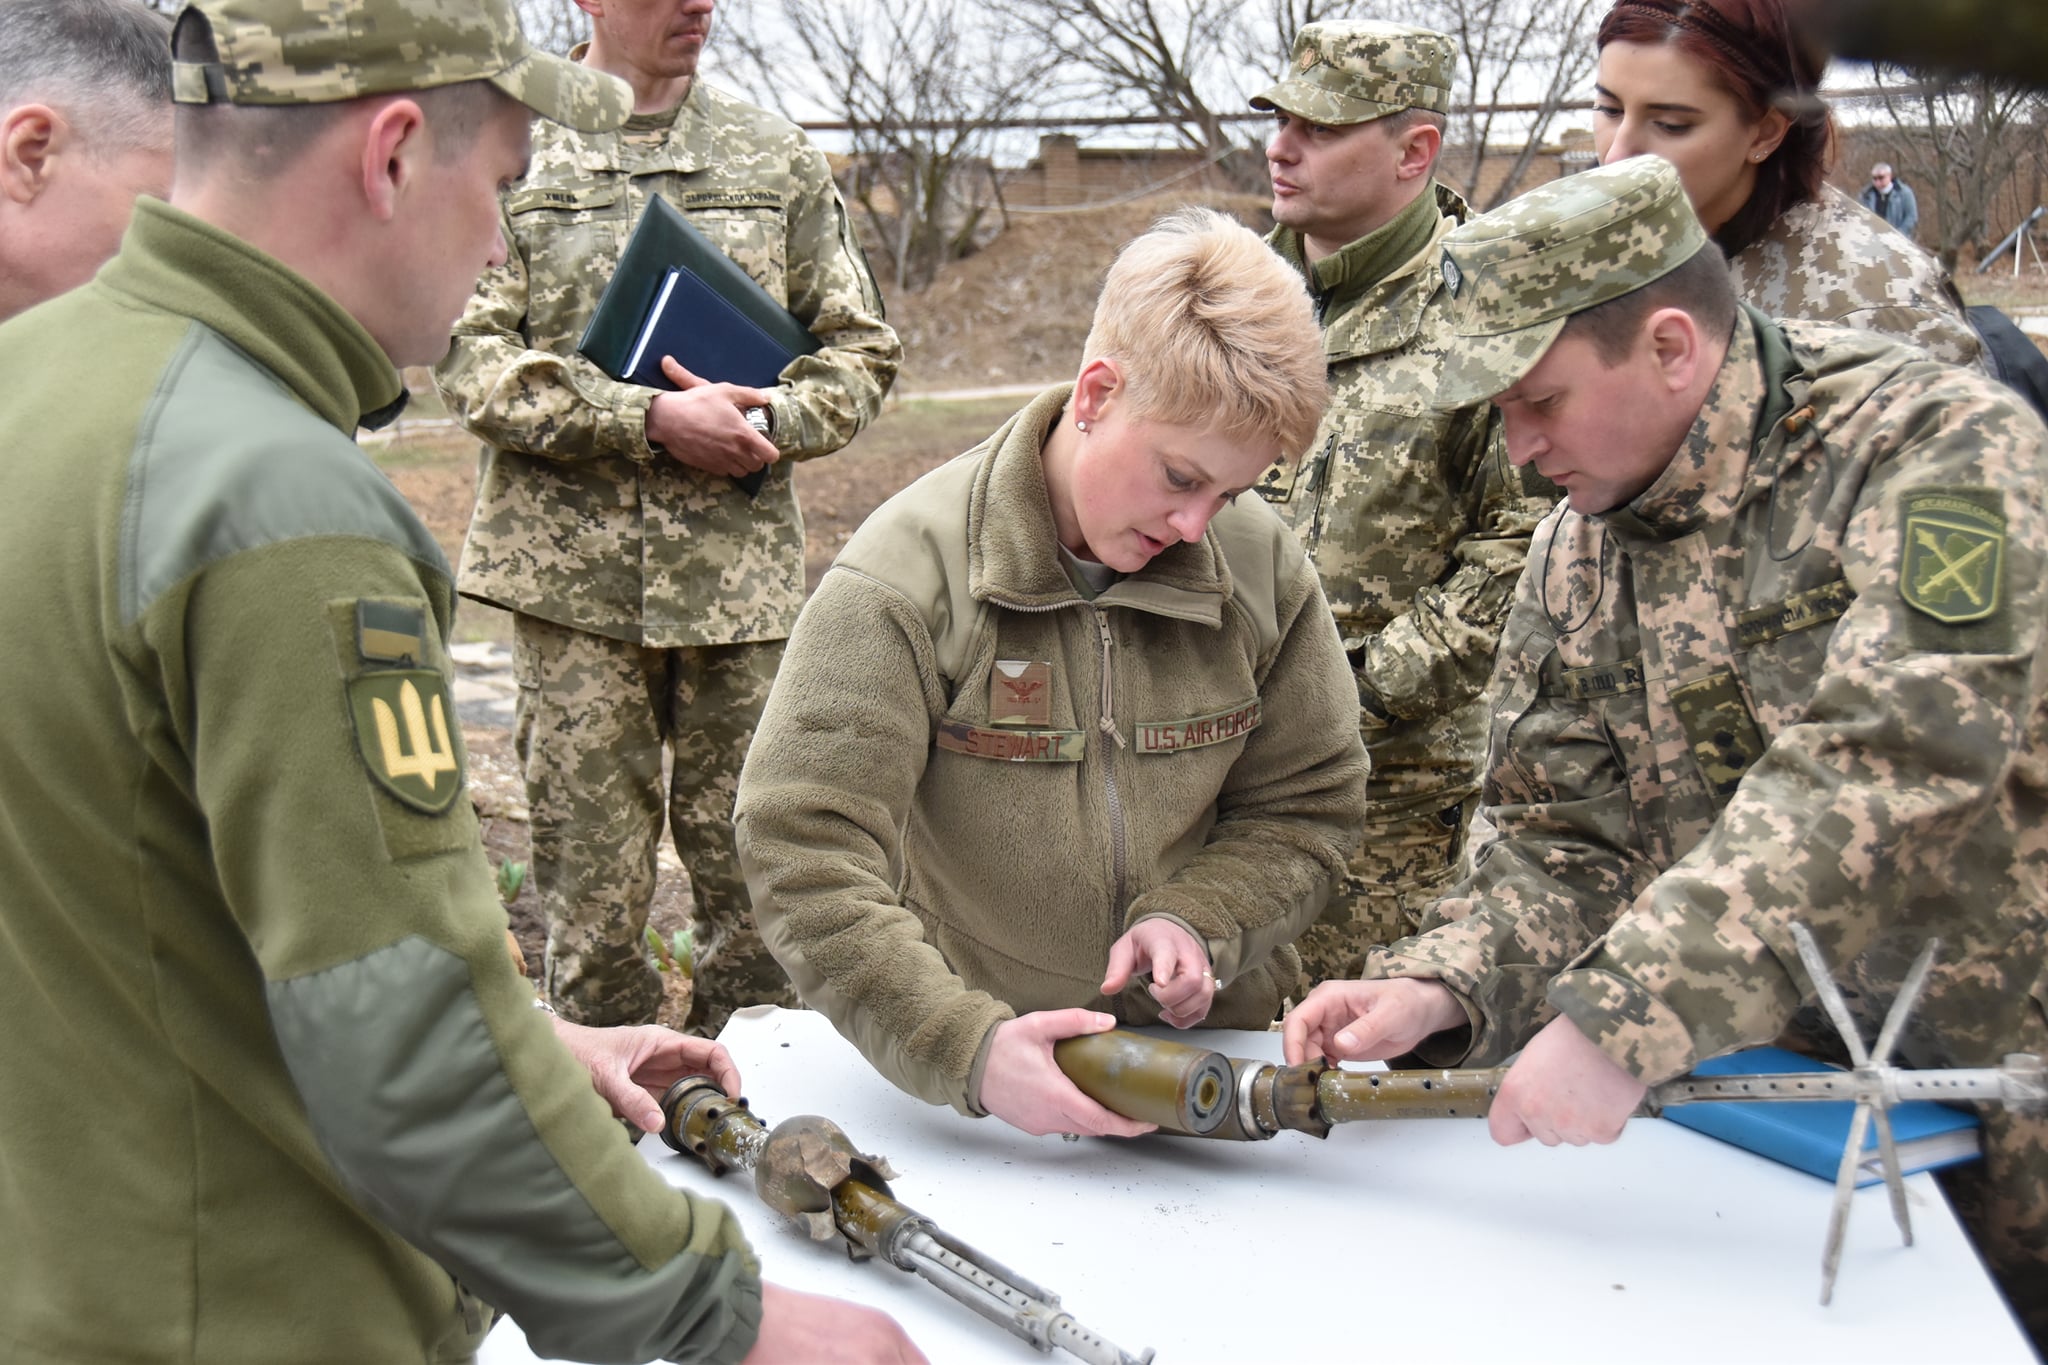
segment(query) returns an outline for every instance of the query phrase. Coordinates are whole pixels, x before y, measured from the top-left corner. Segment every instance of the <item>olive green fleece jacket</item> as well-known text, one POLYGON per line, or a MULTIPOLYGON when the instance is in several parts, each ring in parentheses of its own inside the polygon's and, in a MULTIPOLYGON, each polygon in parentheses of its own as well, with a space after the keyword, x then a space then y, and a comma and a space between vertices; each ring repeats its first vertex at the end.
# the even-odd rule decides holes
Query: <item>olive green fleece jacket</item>
POLYGON ((539 1352, 581 1359, 735 1361, 755 1340, 760 1289, 750 1253, 722 1207, 671 1191, 632 1149, 506 958, 504 923, 466 790, 449 689, 450 572, 430 536, 349 436, 366 413, 395 412, 403 387, 376 341, 315 287, 246 244, 153 200, 143 200, 120 253, 90 285, 0 325, 0 441, 8 472, 0 528, 0 850, 0 1361, 80 1363, 454 1362, 471 1359, 495 1306, 517 1318, 539 1352))
POLYGON ((924 477, 875 512, 843 550, 800 617, 742 775, 736 809, 738 844, 764 937, 803 995, 898 1086, 929 1101, 979 1113, 979 1069, 992 1028, 1019 1013, 1085 1005, 1143 1024, 1159 1016, 1141 982, 1106 1002, 1098 991, 1112 943, 1141 919, 1170 917, 1206 944, 1221 986, 1207 1024, 1263 1029, 1299 980, 1291 941, 1315 919, 1358 836, 1368 764, 1358 735, 1356 690, 1318 580, 1300 546, 1259 499, 1245 498, 1216 515, 1202 541, 1175 545, 1089 602, 1061 566, 1040 451, 1070 392, 1065 386, 1042 395, 979 447, 924 477))

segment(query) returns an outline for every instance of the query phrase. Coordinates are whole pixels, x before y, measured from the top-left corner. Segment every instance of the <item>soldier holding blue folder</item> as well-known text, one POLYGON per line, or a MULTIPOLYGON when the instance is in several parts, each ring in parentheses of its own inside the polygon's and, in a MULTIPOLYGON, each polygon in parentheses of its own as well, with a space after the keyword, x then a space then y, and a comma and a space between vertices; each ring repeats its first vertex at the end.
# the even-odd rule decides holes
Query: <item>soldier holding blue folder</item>
POLYGON ((781 971, 760 944, 734 857, 729 817, 739 768, 804 595, 803 535, 787 462, 837 451, 877 412, 901 353, 823 156, 794 126, 694 78, 711 23, 712 0, 577 0, 592 19, 592 39, 571 56, 632 85, 636 113, 617 133, 537 129, 532 167, 503 197, 510 260, 483 277, 436 377, 457 419, 485 441, 477 507, 461 563, 461 592, 515 612, 515 669, 521 689, 517 731, 533 818, 534 876, 549 926, 544 989, 564 1015, 590 1024, 652 1020, 663 993, 642 951, 664 808, 693 891, 697 970, 690 1030, 714 1036, 732 1009, 751 1002, 797 1003, 781 971), (612 380, 575 349, 634 225, 659 193, 798 318, 822 344, 765 390, 709 382, 669 365, 675 392, 612 380), (763 470, 767 478, 751 498, 732 478, 763 470), (673 756, 673 781, 662 784, 664 745, 673 756))

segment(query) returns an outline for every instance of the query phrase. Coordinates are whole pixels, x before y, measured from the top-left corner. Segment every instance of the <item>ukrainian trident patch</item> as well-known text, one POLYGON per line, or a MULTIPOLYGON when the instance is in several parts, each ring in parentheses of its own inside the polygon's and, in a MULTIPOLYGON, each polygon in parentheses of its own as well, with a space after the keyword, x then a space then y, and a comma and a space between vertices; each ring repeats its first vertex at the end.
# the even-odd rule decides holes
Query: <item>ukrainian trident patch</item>
POLYGON ((1904 514, 1900 567, 1900 594, 1907 604, 1921 613, 1950 625, 1986 620, 2002 608, 2007 532, 2001 490, 1982 488, 1941 488, 1911 491, 1901 500, 1904 514))
POLYGON ((365 673, 348 683, 348 696, 359 750, 374 781, 395 799, 421 812, 438 815, 449 809, 463 785, 461 762, 450 732, 448 691, 445 677, 435 670, 394 670, 365 673))

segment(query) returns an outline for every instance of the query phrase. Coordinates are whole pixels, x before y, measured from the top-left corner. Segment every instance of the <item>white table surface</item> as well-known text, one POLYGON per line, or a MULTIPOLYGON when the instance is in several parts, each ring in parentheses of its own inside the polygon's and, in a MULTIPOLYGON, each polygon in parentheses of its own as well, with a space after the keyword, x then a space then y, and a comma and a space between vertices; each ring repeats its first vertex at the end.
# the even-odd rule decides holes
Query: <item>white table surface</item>
MULTIPOLYGON (((1479 1120, 1426 1120, 1346 1124, 1322 1142, 1291 1132, 1257 1144, 1161 1138, 1064 1142, 922 1104, 890 1086, 814 1012, 764 1009, 737 1014, 721 1037, 741 1069, 751 1107, 769 1125, 802 1112, 834 1118, 859 1148, 891 1159, 894 1195, 989 1256, 1059 1295, 1076 1319, 1133 1353, 1156 1347, 1159 1365, 1283 1361, 1743 1362, 2028 1362, 2034 1358, 1929 1174, 1908 1177, 1915 1246, 1902 1246, 1881 1185, 1857 1193, 1832 1308, 1819 1306, 1820 1259, 1832 1192, 1830 1184, 1660 1120, 1636 1119, 1618 1144, 1584 1149, 1494 1146, 1479 1120)), ((838 1244, 813 1244, 755 1199, 748 1174, 717 1178, 649 1137, 639 1150, 671 1184, 720 1197, 735 1210, 773 1281, 865 1302, 893 1314, 935 1363, 1048 1359, 914 1277, 876 1260, 853 1264, 838 1244)), ((1182 1036, 1235 1057, 1279 1060, 1280 1035, 1205 1030, 1182 1036)), ((509 1321, 486 1340, 482 1365, 525 1365, 535 1359, 509 1321)))

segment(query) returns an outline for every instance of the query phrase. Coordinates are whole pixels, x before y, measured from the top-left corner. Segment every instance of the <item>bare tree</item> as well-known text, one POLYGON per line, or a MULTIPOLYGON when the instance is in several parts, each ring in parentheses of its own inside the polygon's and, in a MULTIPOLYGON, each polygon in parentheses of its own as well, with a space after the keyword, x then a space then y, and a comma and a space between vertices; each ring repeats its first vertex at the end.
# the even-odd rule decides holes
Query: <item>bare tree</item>
POLYGON ((2011 186, 2029 171, 2038 186, 2044 158, 2044 131, 2048 131, 2048 96, 2022 82, 1985 76, 1925 77, 1901 67, 1873 67, 1877 99, 1898 132, 1898 151, 1890 157, 1921 200, 1936 200, 1937 252, 1945 268, 1954 269, 1963 246, 1987 247, 2033 205, 2006 207, 2004 217, 1993 216, 2011 186))
POLYGON ((1245 57, 1241 0, 993 0, 996 7, 1012 16, 1049 47, 1064 81, 1057 95, 1060 102, 1094 115, 1117 113, 1158 116, 1184 145, 1208 152, 1246 189, 1264 189, 1266 176, 1256 134, 1236 132, 1223 115, 1244 111, 1243 71, 1232 65, 1245 57))
POLYGON ((1516 195, 1559 113, 1586 94, 1598 58, 1593 36, 1610 0, 1403 0, 1396 12, 1403 21, 1446 33, 1458 46, 1454 107, 1446 142, 1454 150, 1441 166, 1439 174, 1482 210, 1494 208, 1516 195), (1487 166, 1505 155, 1509 162, 1496 178, 1488 175, 1487 166))
POLYGON ((755 0, 736 11, 724 40, 747 55, 765 93, 790 114, 802 102, 821 105, 829 120, 844 123, 855 162, 842 183, 888 257, 897 289, 916 290, 928 284, 940 265, 969 251, 986 212, 998 202, 990 159, 1000 120, 1014 116, 1044 81, 1055 57, 1049 47, 1001 12, 989 12, 973 0, 872 0, 855 7, 838 0, 755 0), (790 63, 792 45, 809 61, 790 63))

